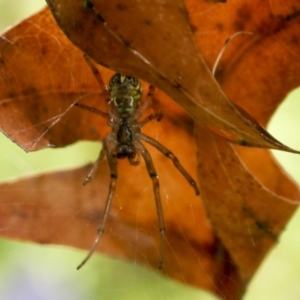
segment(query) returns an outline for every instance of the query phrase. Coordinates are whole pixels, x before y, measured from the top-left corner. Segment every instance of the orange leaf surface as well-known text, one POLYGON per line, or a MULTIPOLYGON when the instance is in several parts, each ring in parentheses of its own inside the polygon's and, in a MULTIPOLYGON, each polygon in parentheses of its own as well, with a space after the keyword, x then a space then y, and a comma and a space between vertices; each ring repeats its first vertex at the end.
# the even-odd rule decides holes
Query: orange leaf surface
POLYGON ((276 193, 262 185, 249 171, 235 152, 233 146, 212 135, 212 134, 198 127, 197 134, 202 137, 198 139, 198 165, 199 178, 206 178, 200 184, 205 207, 213 227, 225 246, 231 254, 234 261, 239 267, 239 272, 243 280, 246 282, 250 279, 255 271, 270 248, 277 241, 279 234, 295 210, 300 201, 291 201, 299 199, 299 189, 295 188, 291 185, 280 194, 276 193), (209 151, 210 155, 206 155, 209 151))
POLYGON ((74 103, 88 101, 92 107, 99 103, 99 87, 91 71, 83 58, 82 53, 69 42, 55 23, 49 12, 45 10, 20 24, 3 35, 0 41, 0 59, 1 69, 0 90, 1 104, 0 121, 2 132, 26 151, 31 151, 51 146, 63 146, 81 139, 99 140, 99 134, 94 128, 103 120, 86 118, 86 113, 73 107, 74 103), (74 129, 74 120, 76 120, 77 125, 74 129))

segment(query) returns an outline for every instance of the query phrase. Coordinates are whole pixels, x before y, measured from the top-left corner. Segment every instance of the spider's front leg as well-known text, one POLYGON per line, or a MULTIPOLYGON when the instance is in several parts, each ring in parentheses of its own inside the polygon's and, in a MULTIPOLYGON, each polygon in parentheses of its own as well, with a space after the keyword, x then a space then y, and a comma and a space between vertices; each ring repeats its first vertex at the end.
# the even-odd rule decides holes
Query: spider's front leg
POLYGON ((149 85, 149 88, 146 99, 142 105, 134 112, 133 117, 133 118, 137 119, 144 113, 147 108, 152 102, 153 96, 154 98, 155 87, 151 85, 149 85))
POLYGON ((77 103, 75 103, 75 106, 82 109, 86 110, 92 113, 100 115, 101 117, 108 118, 109 115, 108 114, 101 111, 93 107, 88 106, 83 104, 77 103))
POLYGON ((117 160, 115 155, 114 150, 109 150, 107 146, 107 143, 108 137, 106 137, 103 142, 103 149, 101 153, 99 159, 101 156, 102 152, 105 152, 107 160, 109 165, 110 171, 110 180, 109 189, 102 218, 99 224, 97 231, 97 235, 92 246, 90 250, 85 258, 77 268, 78 271, 86 262, 87 262, 94 252, 99 243, 101 235, 105 232, 104 231, 105 225, 107 220, 112 201, 115 191, 118 176, 117 167, 117 160))
POLYGON ((83 54, 84 58, 89 66, 97 81, 104 95, 106 101, 109 102, 109 95, 107 90, 100 73, 99 72, 99 71, 93 62, 89 57, 87 54, 83 54))

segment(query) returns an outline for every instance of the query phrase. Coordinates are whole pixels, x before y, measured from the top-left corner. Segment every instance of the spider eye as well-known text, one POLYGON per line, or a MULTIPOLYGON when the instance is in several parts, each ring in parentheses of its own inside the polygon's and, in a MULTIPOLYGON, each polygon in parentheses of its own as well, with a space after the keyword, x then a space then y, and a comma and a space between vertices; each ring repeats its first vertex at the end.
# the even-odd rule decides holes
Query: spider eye
POLYGON ((137 78, 131 76, 125 75, 118 73, 114 74, 110 80, 109 85, 110 87, 117 86, 115 87, 123 86, 127 87, 128 86, 136 87, 139 86, 139 82, 137 78))
POLYGON ((135 87, 139 85, 139 80, 138 82, 137 78, 129 76, 126 76, 126 82, 132 86, 135 87))
POLYGON ((110 84, 120 84, 121 82, 121 76, 123 76, 119 73, 116 73, 110 80, 110 84))

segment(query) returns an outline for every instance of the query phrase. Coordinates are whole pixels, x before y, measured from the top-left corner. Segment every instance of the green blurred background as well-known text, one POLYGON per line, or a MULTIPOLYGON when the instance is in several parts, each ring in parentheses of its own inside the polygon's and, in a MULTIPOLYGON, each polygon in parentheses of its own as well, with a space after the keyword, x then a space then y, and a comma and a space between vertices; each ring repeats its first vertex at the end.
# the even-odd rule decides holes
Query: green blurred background
MULTIPOLYGON (((26 243, 22 243, 5 240, 0 240, 0 299, 11 300, 54 299, 58 300, 95 299, 111 300, 116 299, 192 299, 212 300, 217 298, 203 291, 191 288, 167 279, 157 272, 131 264, 97 255, 79 272, 74 270, 87 252, 60 246, 43 246, 26 243)), ((280 239, 278 246, 270 253, 253 280, 244 299, 249 300, 283 300, 300 299, 300 235, 298 231, 300 224, 300 214, 297 213, 280 239)), ((35 174, 45 171, 73 168, 95 160, 99 152, 100 145, 96 143, 81 142, 64 149, 49 149, 33 153, 26 154, 8 139, 1 134, 0 163, 1 168, 0 181, 10 180, 21 176, 35 174)), ((269 127, 269 131, 278 139, 293 148, 300 149, 300 138, 295 134, 300 127, 300 121, 298 116, 300 109, 300 89, 291 93, 274 117, 269 127)), ((42 8, 45 4, 44 0, 0 0, 0 27, 1 31, 42 8)), ((274 154, 285 168, 296 180, 300 183, 300 157, 296 155, 278 152, 274 151, 274 154)))

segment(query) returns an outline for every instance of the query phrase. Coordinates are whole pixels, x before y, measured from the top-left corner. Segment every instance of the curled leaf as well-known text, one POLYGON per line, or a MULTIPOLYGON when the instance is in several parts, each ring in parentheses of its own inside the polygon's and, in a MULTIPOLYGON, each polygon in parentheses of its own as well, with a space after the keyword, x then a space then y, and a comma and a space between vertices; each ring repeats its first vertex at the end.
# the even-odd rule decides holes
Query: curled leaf
POLYGON ((245 112, 243 112, 230 102, 212 75, 194 41, 193 34, 183 0, 154 1, 109 1, 95 0, 91 1, 77 0, 72 1, 48 0, 47 2, 54 16, 61 28, 73 43, 97 62, 112 69, 141 78, 164 91, 182 106, 196 121, 231 141, 239 144, 253 146, 279 149, 289 151, 294 151, 283 145, 271 136, 245 112))

